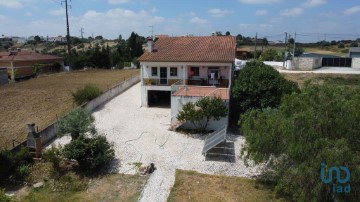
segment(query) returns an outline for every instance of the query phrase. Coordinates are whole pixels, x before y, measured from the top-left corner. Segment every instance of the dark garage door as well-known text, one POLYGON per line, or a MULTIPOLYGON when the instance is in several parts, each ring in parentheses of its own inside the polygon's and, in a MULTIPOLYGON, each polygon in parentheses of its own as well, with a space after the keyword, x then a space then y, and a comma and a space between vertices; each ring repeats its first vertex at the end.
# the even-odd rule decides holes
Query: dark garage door
POLYGON ((342 58, 338 57, 340 58, 323 58, 322 61, 322 66, 325 67, 351 67, 352 62, 352 58, 342 58))
POLYGON ((150 91, 152 90, 148 91, 148 103, 149 107, 163 107, 170 108, 171 106, 171 91, 150 91))

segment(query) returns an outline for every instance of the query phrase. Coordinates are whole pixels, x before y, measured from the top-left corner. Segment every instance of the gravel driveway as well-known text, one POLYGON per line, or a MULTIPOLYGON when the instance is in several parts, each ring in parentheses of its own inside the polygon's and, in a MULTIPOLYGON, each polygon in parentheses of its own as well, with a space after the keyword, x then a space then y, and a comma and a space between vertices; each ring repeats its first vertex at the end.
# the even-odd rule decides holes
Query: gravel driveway
POLYGON ((259 174, 259 168, 247 168, 239 157, 239 151, 245 140, 241 137, 235 138, 234 144, 236 155, 236 163, 213 161, 205 161, 205 157, 201 154, 204 140, 198 138, 194 138, 168 130, 170 124, 171 110, 168 108, 142 108, 140 96, 140 84, 137 84, 98 109, 93 114, 96 120, 96 127, 100 133, 104 133, 109 141, 114 143, 116 154, 116 158, 120 160, 112 165, 111 169, 120 173, 129 174, 134 174, 138 171, 134 163, 141 162, 144 166, 153 163, 157 169, 150 177, 144 189, 142 197, 140 201, 153 202, 157 202, 166 201, 168 197, 175 180, 175 170, 178 169, 197 171, 201 173, 234 176, 250 177, 259 174))

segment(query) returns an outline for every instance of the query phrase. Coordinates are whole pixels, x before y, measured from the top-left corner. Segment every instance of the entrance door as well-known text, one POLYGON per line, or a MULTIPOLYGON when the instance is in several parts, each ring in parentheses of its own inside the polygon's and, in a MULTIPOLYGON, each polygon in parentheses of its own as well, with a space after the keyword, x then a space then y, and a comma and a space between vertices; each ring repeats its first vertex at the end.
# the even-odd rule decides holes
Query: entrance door
POLYGON ((167 85, 167 67, 160 67, 160 84, 163 85, 167 85))

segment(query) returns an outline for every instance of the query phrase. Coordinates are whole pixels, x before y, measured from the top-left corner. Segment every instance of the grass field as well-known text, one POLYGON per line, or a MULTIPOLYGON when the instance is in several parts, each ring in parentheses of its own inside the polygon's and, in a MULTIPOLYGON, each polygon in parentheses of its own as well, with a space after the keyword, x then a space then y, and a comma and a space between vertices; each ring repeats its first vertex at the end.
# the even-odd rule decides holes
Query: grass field
POLYGON ((237 201, 256 202, 282 201, 286 201, 285 199, 277 198, 271 187, 246 178, 236 177, 219 176, 202 174, 192 171, 177 170, 175 182, 168 199, 169 202, 195 202, 199 201, 214 202, 233 202, 237 201))
POLYGON ((53 191, 51 185, 47 184, 42 188, 25 191, 24 196, 20 201, 29 202, 56 202, 81 201, 94 202, 98 201, 115 202, 121 201, 132 202, 136 202, 138 199, 142 191, 148 177, 144 176, 134 175, 111 174, 92 179, 89 185, 86 190, 82 191, 53 191))
POLYGON ((297 82, 300 88, 302 88, 303 87, 306 80, 311 80, 317 83, 322 83, 326 81, 341 85, 360 85, 360 75, 356 75, 336 74, 322 74, 316 73, 318 74, 312 73, 284 73, 282 74, 286 79, 291 80, 297 82))
POLYGON ((56 116, 62 116, 76 106, 73 101, 71 93, 87 84, 94 84, 104 91, 132 76, 139 74, 139 70, 89 70, 87 71, 80 71, 68 73, 62 73, 40 76, 39 78, 33 79, 27 81, 0 86, 0 148, 11 148, 13 144, 12 140, 16 140, 17 142, 24 141, 27 135, 27 131, 26 124, 32 122, 36 124, 40 130, 45 128, 56 120, 56 116))

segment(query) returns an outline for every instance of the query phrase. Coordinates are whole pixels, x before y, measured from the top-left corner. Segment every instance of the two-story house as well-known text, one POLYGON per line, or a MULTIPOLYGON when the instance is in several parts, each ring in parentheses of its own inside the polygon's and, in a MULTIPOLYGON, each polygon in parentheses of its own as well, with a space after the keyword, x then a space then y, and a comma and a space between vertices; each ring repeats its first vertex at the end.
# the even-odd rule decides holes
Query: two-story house
POLYGON ((158 39, 155 43, 150 39, 148 41, 147 51, 139 58, 141 69, 141 102, 143 107, 162 106, 171 106, 172 112, 172 119, 174 119, 184 103, 191 101, 195 101, 201 97, 208 96, 220 96, 225 102, 229 102, 229 92, 235 58, 236 48, 235 37, 229 36, 187 36, 185 37, 163 37, 158 39))

